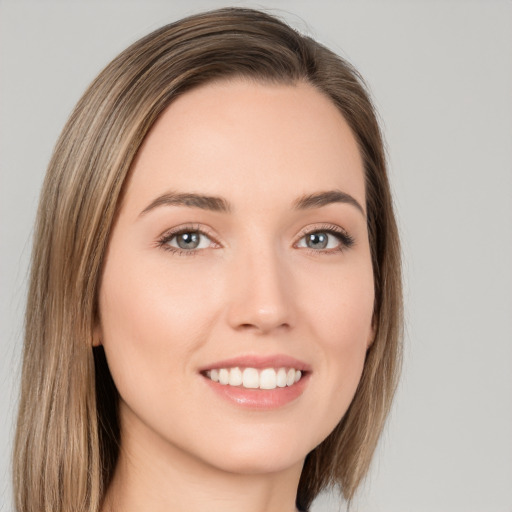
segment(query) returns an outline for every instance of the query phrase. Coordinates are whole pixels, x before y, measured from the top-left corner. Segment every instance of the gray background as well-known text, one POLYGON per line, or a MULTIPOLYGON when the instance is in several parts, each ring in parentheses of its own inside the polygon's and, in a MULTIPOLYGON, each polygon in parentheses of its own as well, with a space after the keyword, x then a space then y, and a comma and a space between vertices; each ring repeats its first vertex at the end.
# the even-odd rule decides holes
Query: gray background
MULTIPOLYGON (((368 80, 382 118, 389 149, 390 169, 403 239, 407 331, 404 374, 395 405, 369 476, 356 501, 353 512, 512 512, 512 31, 512 1, 324 1, 241 1, 238 5, 270 8, 351 60, 368 80)), ((0 511, 11 510, 9 463, 19 371, 22 322, 33 221, 41 181, 54 144, 68 114, 88 83, 111 58, 140 36, 183 15, 229 4, 225 1, 30 2, 17 0, 0 2, 0 411, 0 511)), ((339 510, 335 500, 326 495, 315 506, 315 512, 339 510)))

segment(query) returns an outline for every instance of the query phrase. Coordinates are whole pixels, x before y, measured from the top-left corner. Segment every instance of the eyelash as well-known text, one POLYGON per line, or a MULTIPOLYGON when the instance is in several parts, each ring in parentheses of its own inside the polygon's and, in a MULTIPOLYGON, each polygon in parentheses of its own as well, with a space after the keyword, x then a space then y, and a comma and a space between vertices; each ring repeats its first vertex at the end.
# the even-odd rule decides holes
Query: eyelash
POLYGON ((158 247, 177 255, 182 256, 191 256, 197 254, 201 249, 191 249, 187 250, 176 247, 170 246, 169 243, 174 237, 187 233, 197 233, 210 239, 212 242, 217 243, 212 235, 206 230, 199 225, 185 225, 166 232, 158 239, 157 243, 158 247))
POLYGON ((300 233, 299 240, 300 241, 306 236, 318 233, 325 233, 334 236, 339 242, 339 246, 335 248, 324 250, 320 250, 307 247, 303 249, 315 255, 321 254, 326 255, 330 255, 339 253, 351 248, 355 243, 355 239, 347 232, 342 228, 336 225, 330 224, 324 224, 311 229, 307 229, 300 233))
MULTIPOLYGON (((299 241, 294 244, 294 248, 306 236, 318 233, 325 233, 333 236, 338 239, 339 243, 338 247, 332 249, 324 250, 315 249, 307 247, 303 249, 315 255, 322 254, 330 254, 339 253, 352 247, 355 242, 354 238, 343 229, 338 226, 330 224, 325 224, 311 229, 307 229, 300 233, 299 241)), ((206 230, 198 225, 185 225, 166 232, 158 239, 157 246, 176 255, 183 256, 194 256, 203 249, 182 249, 168 245, 170 241, 177 236, 187 233, 197 233, 210 239, 213 243, 218 244, 213 236, 206 230)))

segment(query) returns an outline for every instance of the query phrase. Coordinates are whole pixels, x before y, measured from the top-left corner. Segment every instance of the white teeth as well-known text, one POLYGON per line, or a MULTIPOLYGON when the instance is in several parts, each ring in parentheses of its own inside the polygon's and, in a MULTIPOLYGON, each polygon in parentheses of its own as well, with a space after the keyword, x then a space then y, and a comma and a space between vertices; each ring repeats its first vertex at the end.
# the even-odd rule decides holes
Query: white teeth
POLYGON ((227 385, 229 382, 229 375, 230 373, 228 369, 224 369, 224 368, 219 370, 219 380, 220 384, 227 385))
POLYGON ((287 377, 287 373, 285 368, 280 368, 277 373, 276 382, 277 386, 280 387, 285 387, 286 385, 287 377))
POLYGON ((259 388, 259 375, 257 370, 253 368, 246 368, 243 372, 243 380, 242 384, 244 388, 254 389, 259 388))
POLYGON ((276 384, 277 378, 275 369, 270 368, 268 369, 264 369, 260 374, 260 389, 276 389, 276 384))
POLYGON ((291 386, 300 380, 302 376, 302 372, 293 368, 280 368, 277 370, 273 368, 267 368, 260 371, 254 368, 246 368, 242 370, 238 367, 228 368, 213 369, 206 372, 206 376, 215 382, 218 382, 223 385, 240 386, 250 389, 262 389, 269 390, 277 388, 275 387, 283 388, 287 386, 291 386))
POLYGON ((242 384, 243 380, 243 378, 241 370, 237 367, 238 368, 232 368, 229 373, 229 385, 232 386, 238 386, 242 384))

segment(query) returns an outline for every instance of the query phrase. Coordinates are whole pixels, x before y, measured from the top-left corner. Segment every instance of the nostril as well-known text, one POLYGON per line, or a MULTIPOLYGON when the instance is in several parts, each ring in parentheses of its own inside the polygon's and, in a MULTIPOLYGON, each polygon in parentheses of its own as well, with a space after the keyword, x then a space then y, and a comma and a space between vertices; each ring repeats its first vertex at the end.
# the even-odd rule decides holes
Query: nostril
POLYGON ((260 322, 248 323, 243 323, 235 327, 235 329, 240 330, 251 330, 258 331, 262 333, 265 333, 277 330, 286 329, 290 328, 289 324, 285 322, 282 323, 269 321, 258 321, 260 322))

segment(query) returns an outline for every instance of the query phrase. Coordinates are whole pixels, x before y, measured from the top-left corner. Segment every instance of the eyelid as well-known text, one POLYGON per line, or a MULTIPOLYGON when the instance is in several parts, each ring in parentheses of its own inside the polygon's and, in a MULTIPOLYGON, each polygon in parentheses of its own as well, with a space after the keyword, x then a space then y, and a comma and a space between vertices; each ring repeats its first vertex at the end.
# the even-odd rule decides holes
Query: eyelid
POLYGON ((334 249, 320 250, 322 249, 303 248, 309 250, 315 253, 329 253, 338 252, 350 248, 354 245, 355 241, 354 237, 349 234, 347 230, 336 224, 323 223, 319 225, 310 225, 303 228, 297 235, 297 240, 294 244, 294 247, 297 247, 298 242, 304 238, 307 235, 319 232, 326 232, 338 237, 340 242, 340 247, 334 249))
MULTIPOLYGON (((168 242, 174 237, 187 232, 195 232, 207 237, 211 241, 215 248, 222 247, 223 244, 219 241, 217 236, 213 234, 213 230, 207 226, 195 223, 186 223, 169 229, 163 232, 158 238, 156 242, 157 246, 165 250, 182 255, 193 255, 205 250, 203 249, 183 249, 169 245, 168 242)), ((343 228, 337 224, 324 223, 317 225, 309 225, 301 229, 293 246, 298 249, 298 244, 306 235, 321 232, 325 232, 337 237, 339 240, 339 247, 328 249, 316 249, 305 247, 299 247, 314 253, 333 254, 351 248, 355 242, 354 238, 343 228)))
POLYGON ((156 245, 161 248, 168 251, 179 254, 193 255, 205 249, 183 249, 169 245, 168 242, 174 237, 184 233, 195 232, 207 237, 216 247, 220 247, 222 244, 218 241, 218 237, 213 234, 213 230, 207 226, 201 224, 187 223, 169 229, 165 231, 157 238, 156 245))

